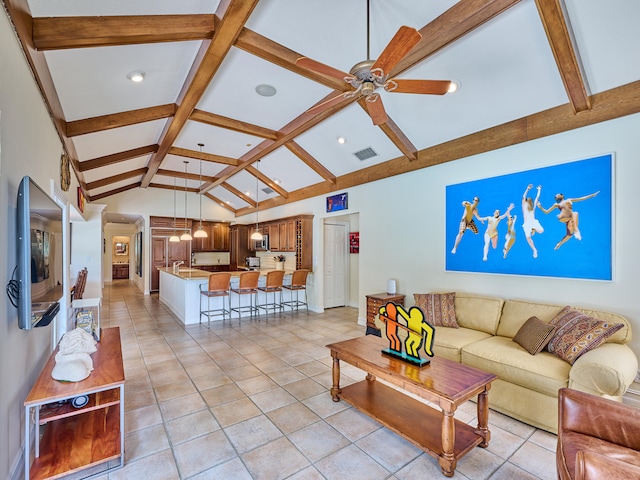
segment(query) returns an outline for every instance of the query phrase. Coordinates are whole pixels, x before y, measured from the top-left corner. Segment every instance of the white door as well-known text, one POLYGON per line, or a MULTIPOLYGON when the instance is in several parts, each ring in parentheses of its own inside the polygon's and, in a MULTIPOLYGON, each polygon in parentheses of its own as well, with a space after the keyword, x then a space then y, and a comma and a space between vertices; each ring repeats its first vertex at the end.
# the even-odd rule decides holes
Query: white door
POLYGON ((348 291, 348 223, 340 222, 335 222, 331 223, 325 223, 324 228, 324 308, 329 308, 343 306, 347 305, 348 291))

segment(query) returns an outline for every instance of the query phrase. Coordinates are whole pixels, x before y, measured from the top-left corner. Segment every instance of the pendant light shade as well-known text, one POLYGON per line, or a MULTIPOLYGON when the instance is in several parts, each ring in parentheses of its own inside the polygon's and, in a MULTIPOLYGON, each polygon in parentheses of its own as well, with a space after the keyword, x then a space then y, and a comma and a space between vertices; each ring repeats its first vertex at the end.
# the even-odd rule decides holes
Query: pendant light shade
MULTIPOLYGON (((189 162, 185 160, 184 162, 185 166, 185 187, 184 191, 185 197, 185 229, 187 225, 187 170, 187 166, 189 162)), ((192 241, 192 237, 187 229, 186 231, 181 235, 180 240, 185 241, 192 241)))
POLYGON ((169 238, 169 242, 180 242, 180 238, 176 235, 175 227, 176 221, 176 180, 174 176, 173 202, 174 210, 174 220, 173 224, 174 226, 174 230, 173 235, 169 238))
MULTIPOLYGON (((264 235, 259 231, 258 226, 258 215, 259 209, 258 196, 259 180, 257 175, 256 178, 256 222, 255 231, 250 235, 251 240, 262 240, 264 235)), ((259 172, 259 164, 260 160, 258 160, 256 166, 257 171, 259 172)))
MULTIPOLYGON (((203 230, 202 223, 202 194, 199 194, 199 201, 200 219, 200 223, 197 231, 193 235, 194 238, 205 238, 208 236, 206 231, 203 230)), ((200 185, 202 185, 202 150, 205 144, 199 143, 198 145, 200 149, 200 171, 199 175, 200 185)))

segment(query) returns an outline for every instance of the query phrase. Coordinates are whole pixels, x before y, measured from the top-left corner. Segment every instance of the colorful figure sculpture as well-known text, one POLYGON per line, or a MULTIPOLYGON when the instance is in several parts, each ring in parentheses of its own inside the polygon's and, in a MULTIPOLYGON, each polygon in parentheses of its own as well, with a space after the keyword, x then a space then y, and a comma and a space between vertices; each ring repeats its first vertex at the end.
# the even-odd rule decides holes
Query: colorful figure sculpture
POLYGON ((419 350, 424 347, 425 352, 429 357, 433 356, 433 345, 435 330, 433 326, 426 321, 423 313, 420 308, 413 306, 408 311, 402 306, 390 302, 379 308, 379 318, 385 325, 386 336, 389 341, 389 348, 382 352, 421 366, 428 364, 429 360, 420 357, 419 350), (399 335, 399 329, 407 332, 404 342, 404 353, 399 335))

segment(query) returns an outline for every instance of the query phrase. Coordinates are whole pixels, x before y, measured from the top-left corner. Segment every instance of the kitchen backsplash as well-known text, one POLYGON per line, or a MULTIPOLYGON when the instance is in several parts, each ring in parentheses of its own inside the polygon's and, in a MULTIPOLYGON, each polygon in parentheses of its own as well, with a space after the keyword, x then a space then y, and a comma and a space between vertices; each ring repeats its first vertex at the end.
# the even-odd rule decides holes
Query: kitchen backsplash
POLYGON ((275 269, 275 261, 274 257, 280 255, 284 255, 285 257, 284 270, 295 270, 296 266, 296 257, 295 253, 289 252, 257 252, 257 255, 260 259, 260 269, 275 269))
POLYGON ((225 265, 230 265, 230 256, 229 252, 194 252, 192 258, 192 265, 218 265, 216 264, 225 265))

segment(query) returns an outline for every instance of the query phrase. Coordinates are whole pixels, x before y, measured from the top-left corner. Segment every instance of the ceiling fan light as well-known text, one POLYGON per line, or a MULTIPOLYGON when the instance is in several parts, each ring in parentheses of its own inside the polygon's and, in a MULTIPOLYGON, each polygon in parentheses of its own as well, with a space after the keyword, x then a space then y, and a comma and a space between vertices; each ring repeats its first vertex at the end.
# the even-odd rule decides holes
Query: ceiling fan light
POLYGON ((180 242, 180 237, 176 236, 178 235, 174 235, 169 238, 169 242, 175 243, 176 242, 180 242))
POLYGON ((192 240, 192 236, 189 233, 185 232, 180 236, 180 240, 185 241, 190 241, 192 240))
POLYGON ((251 240, 261 240, 263 239, 263 235, 261 233, 257 228, 251 235, 251 240))
POLYGON ((202 226, 199 226, 198 230, 195 233, 194 231, 193 237, 196 238, 207 238, 208 235, 207 234, 202 228, 202 226))
POLYGON ((455 81, 450 81, 450 83, 447 93, 455 93, 460 87, 460 86, 459 82, 455 81))

